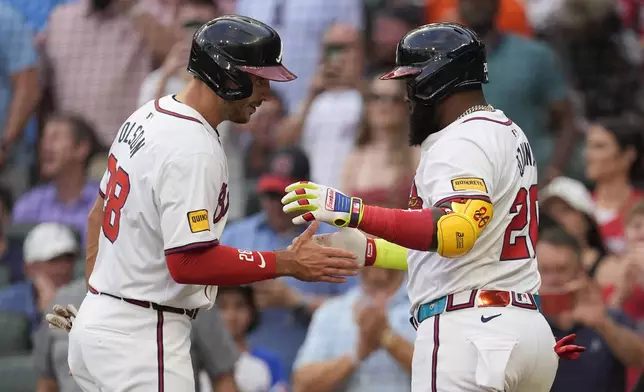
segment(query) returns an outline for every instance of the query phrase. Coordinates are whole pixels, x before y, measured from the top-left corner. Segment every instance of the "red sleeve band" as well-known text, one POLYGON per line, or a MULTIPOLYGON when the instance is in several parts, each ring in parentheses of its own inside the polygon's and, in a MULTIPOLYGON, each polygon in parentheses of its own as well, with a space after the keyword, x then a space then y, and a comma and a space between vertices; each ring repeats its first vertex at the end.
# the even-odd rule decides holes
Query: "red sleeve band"
POLYGON ((176 282, 181 284, 214 285, 219 286, 248 284, 277 277, 275 252, 246 251, 231 247, 220 245, 215 242, 209 246, 203 246, 199 248, 185 249, 166 254, 166 261, 170 274, 176 282))
POLYGON ((435 220, 431 209, 411 210, 390 209, 386 208, 365 205, 363 208, 363 216, 358 228, 363 231, 370 234, 406 248, 423 251, 427 251, 431 249, 435 232, 435 220))
POLYGON ((377 256, 377 250, 376 245, 373 238, 367 238, 367 244, 365 252, 365 266, 373 266, 376 260, 377 256))

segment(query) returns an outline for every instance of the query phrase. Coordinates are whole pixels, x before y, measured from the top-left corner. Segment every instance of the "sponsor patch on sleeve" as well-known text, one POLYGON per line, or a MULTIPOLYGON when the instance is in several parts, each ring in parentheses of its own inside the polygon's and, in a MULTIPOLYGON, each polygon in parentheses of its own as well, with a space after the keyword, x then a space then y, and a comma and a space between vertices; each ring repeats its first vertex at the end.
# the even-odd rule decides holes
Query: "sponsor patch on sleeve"
POLYGON ((189 226, 192 233, 196 233, 210 230, 210 227, 208 215, 208 211, 204 209, 200 210, 192 211, 187 214, 189 226))
POLYGON ((484 180, 480 178, 472 177, 464 177, 460 178, 456 178, 451 180, 452 188, 456 191, 471 190, 475 190, 487 193, 488 191, 484 180))

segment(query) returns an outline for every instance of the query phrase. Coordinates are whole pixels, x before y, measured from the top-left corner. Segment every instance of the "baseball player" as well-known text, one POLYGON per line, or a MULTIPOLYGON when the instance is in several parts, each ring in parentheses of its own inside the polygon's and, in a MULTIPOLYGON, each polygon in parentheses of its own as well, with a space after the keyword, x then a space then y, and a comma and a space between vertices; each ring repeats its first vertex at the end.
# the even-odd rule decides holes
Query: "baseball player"
MULTIPOLYGON (((310 226, 288 250, 273 252, 247 251, 221 245, 218 240, 226 223, 229 205, 228 168, 216 126, 224 120, 245 124, 270 92, 269 80, 283 82, 297 78, 281 64, 282 46, 279 35, 270 27, 254 19, 238 16, 226 16, 211 20, 194 34, 188 69, 194 77, 187 88, 176 96, 167 96, 146 104, 132 114, 121 127, 109 152, 108 167, 100 185, 100 195, 89 216, 89 240, 87 270, 89 292, 81 305, 70 332, 68 361, 72 376, 83 391, 195 391, 189 351, 191 322, 201 308, 210 308, 215 300, 218 285, 238 285, 287 275, 308 281, 343 282, 345 276, 355 275, 360 267, 350 251, 322 247, 310 240, 318 224, 310 226)), ((72 319, 68 317, 57 324, 67 328, 72 319)), ((56 323, 55 315, 49 315, 50 322, 56 323)))
MULTIPOLYGON (((488 83, 485 47, 472 31, 457 24, 430 24, 407 33, 397 47, 396 68, 380 78, 385 79, 405 79, 410 104, 410 145, 420 145, 422 153, 409 199, 409 210, 388 209, 365 205, 360 198, 350 197, 334 189, 308 182, 293 183, 283 199, 284 212, 300 212, 294 223, 318 220, 343 228, 340 232, 317 238, 320 242, 354 251, 366 265, 409 270, 408 293, 412 302, 412 324, 418 329, 412 366, 412 392, 549 391, 558 367, 558 356, 553 352, 555 341, 548 323, 539 311, 538 291, 541 284, 534 251, 538 233, 537 169, 529 142, 519 126, 486 103, 481 84, 488 83), (356 228, 380 239, 368 239, 356 228)), ((571 336, 556 344, 555 350, 565 358, 576 358, 584 348, 567 344, 575 337, 571 336)))

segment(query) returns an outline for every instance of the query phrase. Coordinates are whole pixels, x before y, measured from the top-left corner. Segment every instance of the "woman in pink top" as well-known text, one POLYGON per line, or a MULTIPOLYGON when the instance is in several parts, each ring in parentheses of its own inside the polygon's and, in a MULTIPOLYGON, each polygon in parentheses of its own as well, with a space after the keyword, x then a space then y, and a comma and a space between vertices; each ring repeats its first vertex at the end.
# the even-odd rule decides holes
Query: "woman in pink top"
POLYGON ((644 144, 644 133, 641 128, 642 122, 625 117, 600 120, 591 125, 586 137, 586 178, 594 183, 593 197, 595 204, 595 217, 600 226, 600 233, 609 251, 620 254, 624 249, 624 214, 636 201, 644 196, 644 192, 635 188, 632 182, 641 180, 644 172, 643 154, 644 144))
POLYGON ((408 145, 407 123, 408 107, 404 100, 404 84, 392 81, 382 81, 375 77, 369 86, 365 98, 365 108, 360 131, 356 142, 356 146, 345 162, 342 180, 342 190, 357 197, 361 197, 366 203, 393 208, 406 208, 411 185, 419 159, 419 152, 417 148, 413 148, 408 145))

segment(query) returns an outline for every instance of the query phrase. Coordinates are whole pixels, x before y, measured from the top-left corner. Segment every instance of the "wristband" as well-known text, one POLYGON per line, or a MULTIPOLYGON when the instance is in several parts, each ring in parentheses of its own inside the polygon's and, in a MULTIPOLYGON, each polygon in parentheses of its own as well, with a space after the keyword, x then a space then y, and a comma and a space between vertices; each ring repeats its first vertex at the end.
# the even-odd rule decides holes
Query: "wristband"
POLYGON ((362 217, 363 204, 362 199, 354 197, 351 200, 350 213, 350 217, 348 227, 354 228, 358 227, 362 217))

